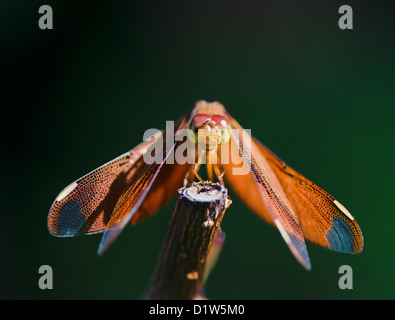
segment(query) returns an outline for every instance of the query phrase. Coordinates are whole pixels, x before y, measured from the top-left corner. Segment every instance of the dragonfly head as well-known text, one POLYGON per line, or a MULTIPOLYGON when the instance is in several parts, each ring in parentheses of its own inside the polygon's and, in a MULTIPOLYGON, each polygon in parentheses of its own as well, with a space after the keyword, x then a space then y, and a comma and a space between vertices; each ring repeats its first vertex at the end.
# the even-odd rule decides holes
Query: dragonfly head
POLYGON ((199 148, 203 148, 207 151, 216 150, 219 144, 224 144, 229 141, 230 137, 230 128, 228 122, 224 116, 220 115, 197 114, 193 117, 188 126, 188 135, 191 140, 199 145, 199 148))

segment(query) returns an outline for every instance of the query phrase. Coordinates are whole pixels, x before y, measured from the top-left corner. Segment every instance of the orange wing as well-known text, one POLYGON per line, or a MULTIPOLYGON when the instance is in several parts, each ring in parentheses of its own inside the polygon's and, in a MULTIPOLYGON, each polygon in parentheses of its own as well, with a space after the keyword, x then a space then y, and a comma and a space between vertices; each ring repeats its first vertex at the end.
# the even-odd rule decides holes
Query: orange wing
POLYGON ((311 268, 309 257, 301 228, 297 217, 281 185, 277 176, 264 156, 260 153, 258 148, 249 135, 233 118, 229 117, 232 130, 230 144, 231 152, 239 151, 244 161, 243 165, 247 167, 248 173, 253 179, 246 178, 244 174, 237 175, 235 166, 230 160, 228 165, 224 165, 225 171, 225 178, 236 192, 243 188, 250 190, 256 189, 251 195, 247 195, 246 190, 239 194, 243 201, 247 202, 263 218, 272 222, 277 228, 291 251, 297 260, 307 269, 311 268), (249 185, 241 185, 241 179, 249 185))
POLYGON ((269 162, 272 168, 276 173, 288 197, 292 203, 301 225, 302 230, 305 238, 314 243, 329 249, 346 253, 360 253, 363 248, 363 235, 357 223, 354 218, 344 206, 333 197, 315 184, 288 166, 276 156, 266 147, 254 138, 254 140, 261 152, 269 162))
POLYGON ((243 165, 248 167, 250 173, 246 175, 236 175, 232 172, 236 166, 232 163, 225 165, 225 178, 243 201, 256 213, 271 224, 276 226, 287 244, 297 259, 305 268, 310 269, 311 267, 304 239, 308 240, 330 249, 348 253, 357 253, 361 251, 363 246, 363 239, 361 231, 351 214, 336 200, 314 184, 290 168, 265 147, 249 135, 234 119, 229 116, 231 127, 237 130, 232 132, 231 147, 232 152, 238 151, 242 156, 244 162, 243 165))
MULTIPOLYGON (((132 150, 115 159, 74 182, 64 189, 57 197, 50 210, 48 218, 48 225, 50 233, 56 236, 75 236, 85 234, 90 234, 104 231, 103 237, 99 247, 99 254, 103 253, 116 238, 125 226, 129 224, 134 224, 153 214, 171 198, 181 184, 183 178, 189 167, 188 165, 166 164, 166 159, 174 151, 176 144, 172 145, 170 149, 165 149, 167 130, 156 133, 149 141, 143 142, 132 150), (151 164, 146 164, 143 155, 162 143, 163 154, 161 160, 151 164), (150 202, 149 199, 156 199, 150 202)), ((174 126, 178 130, 186 125, 187 115, 174 126)))
POLYGON ((155 142, 163 133, 154 136, 151 141, 141 143, 132 150, 118 157, 72 183, 63 190, 57 197, 51 207, 48 218, 48 227, 51 234, 57 236, 64 237, 103 232, 111 218, 116 204, 120 196, 135 182, 136 168, 136 164, 146 151, 148 146, 155 142))

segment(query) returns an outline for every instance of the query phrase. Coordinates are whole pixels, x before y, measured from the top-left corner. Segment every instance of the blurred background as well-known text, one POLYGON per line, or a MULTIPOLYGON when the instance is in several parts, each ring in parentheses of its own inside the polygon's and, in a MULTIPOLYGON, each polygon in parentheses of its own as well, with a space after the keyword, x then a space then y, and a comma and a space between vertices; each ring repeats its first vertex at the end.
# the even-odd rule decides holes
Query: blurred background
POLYGON ((395 35, 394 1, 348 1, 354 12, 354 30, 340 30, 338 26, 340 1, 201 1, 194 3, 179 1, 8 1, 1 1, 0 38, 1 75, 0 79, 1 159, 3 171, 0 181, 1 221, 0 298, 5 299, 141 299, 148 284, 175 204, 175 199, 153 217, 136 226, 125 229, 109 251, 99 258, 96 253, 102 235, 57 239, 49 234, 46 223, 49 208, 60 191, 71 182, 140 143, 146 128, 165 128, 165 121, 175 120, 190 110, 197 100, 221 101, 233 117, 288 164, 326 190, 347 207, 357 220, 364 234, 365 246, 361 255, 349 255, 333 252, 307 243, 313 270, 308 272, 301 267, 292 255, 278 232, 248 210, 230 190, 233 203, 226 213, 222 225, 227 238, 219 260, 208 281, 207 296, 211 299, 395 299, 394 197, 395 35), (38 9, 43 3, 53 8, 53 30, 40 30, 38 9), (53 290, 40 290, 38 285, 40 265, 50 265, 53 269, 53 290), (353 270, 353 290, 341 290, 338 285, 340 265, 350 265, 353 270))

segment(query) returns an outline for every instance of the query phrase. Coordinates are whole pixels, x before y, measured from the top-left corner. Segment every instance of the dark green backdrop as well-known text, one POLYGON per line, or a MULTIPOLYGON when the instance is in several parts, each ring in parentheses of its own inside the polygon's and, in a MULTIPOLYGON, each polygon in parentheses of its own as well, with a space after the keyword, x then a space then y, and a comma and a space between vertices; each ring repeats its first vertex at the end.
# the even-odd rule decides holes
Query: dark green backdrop
POLYGON ((226 214, 222 226, 227 238, 222 254, 208 281, 207 296, 212 299, 395 299, 394 199, 395 33, 394 4, 390 1, 347 1, 354 11, 354 29, 342 31, 338 26, 340 1, 213 1, 196 4, 168 1, 10 1, 1 2, 0 37, 1 83, 0 93, 2 138, 1 221, 0 298, 11 299, 140 299, 148 283, 174 206, 174 200, 152 218, 134 227, 127 228, 103 258, 95 255, 101 235, 73 238, 54 238, 48 233, 46 222, 48 211, 55 197, 67 184, 140 143, 146 128, 164 128, 166 120, 174 120, 191 109, 197 100, 220 101, 237 120, 290 165, 332 194, 349 209, 356 218, 364 234, 365 246, 360 255, 345 255, 307 244, 313 269, 306 272, 292 256, 279 233, 252 213, 232 194, 233 204, 226 214), (38 286, 38 268, 45 263, 53 267, 55 289, 42 291, 38 286), (40 30, 38 9, 41 4, 51 5, 54 12, 54 30, 40 30), (346 264, 353 268, 353 290, 340 290, 338 268, 346 264))

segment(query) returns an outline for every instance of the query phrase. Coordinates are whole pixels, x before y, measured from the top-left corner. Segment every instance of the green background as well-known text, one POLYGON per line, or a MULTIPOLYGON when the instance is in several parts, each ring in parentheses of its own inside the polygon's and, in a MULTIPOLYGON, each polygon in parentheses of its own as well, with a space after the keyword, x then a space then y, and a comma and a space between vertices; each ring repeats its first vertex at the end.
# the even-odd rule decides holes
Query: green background
POLYGON ((230 191, 233 203, 226 213, 222 225, 227 237, 221 256, 208 281, 207 296, 211 299, 395 299, 394 199, 395 33, 394 5, 392 1, 348 1, 354 12, 354 30, 340 30, 338 25, 340 1, 213 1, 196 4, 170 1, 47 1, 54 11, 54 30, 38 29, 38 1, 1 1, 0 28, 1 86, 0 90, 2 147, 1 158, 3 172, 0 184, 1 222, 0 297, 4 299, 140 299, 150 279, 174 205, 174 200, 153 217, 134 227, 127 228, 104 256, 96 256, 101 235, 72 238, 55 238, 48 233, 46 221, 49 208, 59 192, 72 181, 130 149, 140 142, 146 129, 165 127, 165 120, 174 120, 189 111, 197 100, 220 101, 235 118, 288 164, 329 192, 348 208, 358 222, 364 234, 365 246, 360 255, 339 254, 308 243, 312 271, 305 271, 293 257, 278 232, 249 211, 230 191), (53 267, 54 290, 40 290, 38 268, 45 263, 53 267), (350 265, 353 270, 353 290, 339 290, 340 265, 350 265))

